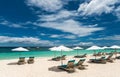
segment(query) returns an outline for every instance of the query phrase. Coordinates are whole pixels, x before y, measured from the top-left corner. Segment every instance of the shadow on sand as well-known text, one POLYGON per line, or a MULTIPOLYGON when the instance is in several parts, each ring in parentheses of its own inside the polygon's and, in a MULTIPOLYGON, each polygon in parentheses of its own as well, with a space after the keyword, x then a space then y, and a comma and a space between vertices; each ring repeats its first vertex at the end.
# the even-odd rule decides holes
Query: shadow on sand
POLYGON ((60 72, 64 72, 61 70, 57 68, 59 67, 56 66, 55 66, 48 68, 49 71, 60 72))
POLYGON ((6 65, 17 65, 17 62, 11 62, 13 63, 9 63, 6 65))
POLYGON ((48 59, 48 61, 54 61, 59 62, 56 60, 48 59))
POLYGON ((52 59, 48 59, 48 61, 54 61, 52 59))

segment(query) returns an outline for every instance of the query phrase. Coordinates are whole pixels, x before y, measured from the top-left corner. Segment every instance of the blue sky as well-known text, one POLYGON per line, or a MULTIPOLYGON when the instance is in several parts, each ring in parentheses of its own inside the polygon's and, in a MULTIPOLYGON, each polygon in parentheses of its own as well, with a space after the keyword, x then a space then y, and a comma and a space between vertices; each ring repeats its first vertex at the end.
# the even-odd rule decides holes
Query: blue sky
POLYGON ((105 45, 110 46, 116 44, 116 45, 120 45, 120 1, 118 0, 11 0, 13 1, 7 0, 0 0, 0 46, 42 46, 61 45, 61 44, 68 45, 99 45, 103 46, 105 45))

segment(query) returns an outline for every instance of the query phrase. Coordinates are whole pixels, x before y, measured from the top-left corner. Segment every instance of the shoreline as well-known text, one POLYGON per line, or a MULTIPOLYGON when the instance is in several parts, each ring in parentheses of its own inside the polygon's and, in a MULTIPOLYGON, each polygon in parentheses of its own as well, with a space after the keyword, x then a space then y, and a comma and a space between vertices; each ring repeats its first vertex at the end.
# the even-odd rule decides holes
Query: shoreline
MULTIPOLYGON (((34 56, 36 59, 43 58, 53 58, 55 56, 34 56)), ((18 57, 19 58, 14 58, 4 59, 0 59, 1 60, 15 60, 20 58, 18 57)), ((76 55, 65 55, 68 57, 74 57, 76 55)), ((27 57, 23 56, 20 57, 24 57, 26 58, 33 57, 31 56, 27 57)), ((90 54, 86 54, 88 55, 92 55, 91 52, 90 54)), ((82 54, 81 53, 81 55, 82 55, 82 54)), ((59 56, 60 56, 60 55, 59 54, 59 56)), ((56 55, 56 57, 57 57, 57 56, 56 55)))
MULTIPOLYGON (((44 51, 37 51, 33 52, 32 51, 28 52, 13 52, 9 53, 5 52, 6 53, 0 53, 0 60, 4 60, 13 59, 17 59, 21 56, 22 57, 23 56, 24 57, 28 57, 32 56, 37 57, 54 57, 54 52, 50 51, 49 52, 47 51, 48 52, 44 51)), ((77 53, 77 51, 71 51, 69 52, 65 52, 62 54, 69 56, 75 56, 77 53)), ((93 51, 81 50, 83 51, 79 51, 80 56, 81 55, 87 53, 89 56, 89 54, 93 54, 95 52, 93 51)), ((104 51, 100 50, 102 51, 95 51, 98 52, 111 52, 111 50, 104 51)), ((57 51, 56 56, 60 56, 60 52, 58 52, 57 51)), ((120 52, 120 50, 117 51, 120 52)))

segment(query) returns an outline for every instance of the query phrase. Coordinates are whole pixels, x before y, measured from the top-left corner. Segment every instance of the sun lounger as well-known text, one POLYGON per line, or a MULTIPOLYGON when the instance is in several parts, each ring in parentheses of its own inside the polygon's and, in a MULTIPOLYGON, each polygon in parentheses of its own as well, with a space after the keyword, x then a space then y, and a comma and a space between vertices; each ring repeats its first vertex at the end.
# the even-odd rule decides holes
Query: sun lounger
POLYGON ((113 54, 109 55, 106 59, 107 62, 109 62, 113 63, 115 59, 116 58, 112 58, 113 54))
POLYGON ((60 57, 63 61, 64 60, 66 59, 66 55, 62 55, 64 56, 60 57))
POLYGON ((26 63, 25 61, 25 57, 19 57, 19 59, 17 63, 18 65, 22 65, 26 63))
POLYGON ((55 61, 65 60, 66 59, 66 55, 61 56, 60 58, 60 56, 53 58, 51 59, 55 61))
POLYGON ((102 52, 101 55, 104 56, 107 54, 104 52, 102 52))
POLYGON ((117 56, 116 59, 120 59, 120 56, 117 56))
POLYGON ((106 55, 110 55, 114 53, 113 52, 110 52, 106 53, 106 55))
POLYGON ((28 61, 26 62, 29 64, 33 64, 34 62, 34 57, 29 57, 28 61))
POLYGON ((89 65, 83 65, 83 63, 84 63, 86 59, 81 59, 78 61, 79 62, 75 64, 76 67, 81 70, 86 69, 85 67, 89 65))
POLYGON ((82 54, 84 55, 79 55, 73 56, 76 58, 82 58, 86 57, 87 54, 82 54))
POLYGON ((97 63, 106 64, 106 60, 105 57, 102 57, 98 59, 90 59, 89 63, 90 62, 93 63, 97 63))
POLYGON ((58 57, 52 58, 53 61, 60 61, 61 57, 59 55, 58 57))
POLYGON ((66 71, 72 73, 70 72, 75 72, 74 66, 75 68, 74 64, 75 60, 71 60, 69 61, 68 61, 67 65, 64 65, 58 66, 58 68, 66 71))
POLYGON ((100 52, 96 53, 98 54, 93 54, 93 56, 101 56, 103 54, 100 52))

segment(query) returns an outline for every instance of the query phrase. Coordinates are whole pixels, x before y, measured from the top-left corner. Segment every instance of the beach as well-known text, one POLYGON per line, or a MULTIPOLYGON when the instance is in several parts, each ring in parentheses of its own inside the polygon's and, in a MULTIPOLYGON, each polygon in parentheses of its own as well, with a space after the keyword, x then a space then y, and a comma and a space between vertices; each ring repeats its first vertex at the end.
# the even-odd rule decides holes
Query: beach
MULTIPOLYGON (((35 60, 34 64, 27 64, 27 63, 23 65, 18 65, 15 63, 19 60, 18 59, 2 60, 0 60, 0 77, 120 77, 120 73, 119 75, 120 69, 119 70, 120 64, 120 60, 115 60, 114 63, 111 63, 107 62, 107 64, 102 64, 88 63, 88 60, 92 58, 94 58, 94 56, 88 55, 86 59, 85 65, 89 65, 88 66, 86 70, 80 70, 76 68, 75 72, 73 73, 69 73, 65 71, 61 70, 56 67, 59 65, 61 65, 61 61, 51 61, 51 57, 45 57, 45 58, 43 57, 35 58, 35 60)), ((66 65, 69 60, 74 60, 72 59, 76 60, 77 63, 79 59, 75 58, 72 57, 74 56, 67 56, 67 59, 63 61, 64 65, 65 63, 66 65)), ((27 62, 27 57, 26 60, 27 62)))
POLYGON ((120 0, 11 0, 0 0, 0 77, 120 77, 120 0))

